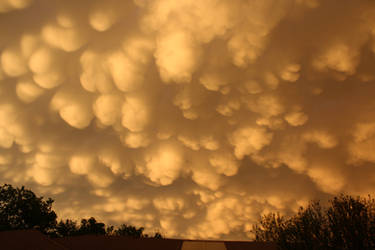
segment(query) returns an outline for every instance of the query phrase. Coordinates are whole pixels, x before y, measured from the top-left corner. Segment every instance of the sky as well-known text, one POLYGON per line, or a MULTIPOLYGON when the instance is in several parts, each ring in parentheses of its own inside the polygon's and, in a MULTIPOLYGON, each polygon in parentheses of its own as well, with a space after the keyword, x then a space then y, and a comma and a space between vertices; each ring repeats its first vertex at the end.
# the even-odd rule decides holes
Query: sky
POLYGON ((375 2, 368 0, 230 0, 133 0, 0 0, 0 182, 30 188, 39 195, 55 198, 54 208, 60 219, 93 217, 113 226, 124 223, 145 227, 148 232, 158 231, 167 237, 195 239, 251 239, 251 227, 262 215, 273 211, 289 216, 313 199, 325 200, 340 193, 366 196, 375 192, 375 2))

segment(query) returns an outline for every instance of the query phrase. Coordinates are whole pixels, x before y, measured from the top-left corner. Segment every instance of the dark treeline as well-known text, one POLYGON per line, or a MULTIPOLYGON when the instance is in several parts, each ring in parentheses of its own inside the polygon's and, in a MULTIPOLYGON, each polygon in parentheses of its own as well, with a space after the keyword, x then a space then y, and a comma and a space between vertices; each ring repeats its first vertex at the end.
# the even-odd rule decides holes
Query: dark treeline
POLYGON ((330 200, 328 206, 321 206, 319 201, 311 201, 306 208, 301 207, 296 215, 289 217, 283 217, 276 213, 271 213, 262 217, 259 223, 254 226, 252 231, 256 237, 256 241, 260 241, 273 242, 277 243, 280 249, 359 249, 363 250, 370 249, 375 249, 375 201, 371 197, 365 198, 358 197, 354 198, 347 195, 342 194, 330 200))
POLYGON ((57 221, 57 215, 52 209, 53 200, 51 198, 45 199, 42 197, 38 197, 30 190, 23 187, 19 188, 15 188, 8 184, 0 185, 0 231, 34 229, 41 231, 43 233, 52 237, 63 237, 85 235, 127 236, 137 238, 162 238, 161 234, 157 232, 152 236, 143 233, 144 227, 136 228, 135 226, 123 224, 116 228, 113 226, 108 226, 92 217, 88 219, 83 219, 79 222, 69 219, 57 221))

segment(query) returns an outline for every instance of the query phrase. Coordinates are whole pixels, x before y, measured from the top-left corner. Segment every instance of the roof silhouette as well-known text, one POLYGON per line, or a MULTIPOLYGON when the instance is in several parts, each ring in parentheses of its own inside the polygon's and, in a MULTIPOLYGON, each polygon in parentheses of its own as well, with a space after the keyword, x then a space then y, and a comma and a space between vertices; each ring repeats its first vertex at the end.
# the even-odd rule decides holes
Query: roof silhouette
POLYGON ((34 230, 19 230, 15 231, 4 231, 0 232, 0 249, 13 250, 67 250, 69 249, 55 241, 38 231, 34 230))
POLYGON ((10 231, 0 232, 0 249, 15 250, 86 250, 97 250, 101 249, 116 250, 187 250, 268 250, 277 250, 276 244, 270 243, 248 242, 220 241, 188 240, 166 239, 141 238, 137 239, 121 236, 103 236, 87 235, 62 238, 50 238, 35 230, 19 230, 17 231, 10 231))

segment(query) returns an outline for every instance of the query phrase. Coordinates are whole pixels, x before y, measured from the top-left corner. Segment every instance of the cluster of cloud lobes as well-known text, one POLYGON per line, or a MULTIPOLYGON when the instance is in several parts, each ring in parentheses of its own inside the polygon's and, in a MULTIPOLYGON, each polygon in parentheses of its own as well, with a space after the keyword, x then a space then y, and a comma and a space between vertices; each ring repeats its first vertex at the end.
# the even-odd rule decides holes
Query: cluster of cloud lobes
POLYGON ((231 1, 209 0, 202 1, 186 0, 129 0, 0 0, 0 182, 29 186, 40 195, 55 197, 55 209, 61 218, 79 218, 92 216, 111 224, 127 223, 160 231, 168 237, 195 238, 247 239, 252 237, 249 231, 260 215, 272 211, 290 214, 313 198, 324 199, 341 192, 365 196, 375 190, 375 2, 368 0, 354 1, 326 0, 237 0, 231 1))

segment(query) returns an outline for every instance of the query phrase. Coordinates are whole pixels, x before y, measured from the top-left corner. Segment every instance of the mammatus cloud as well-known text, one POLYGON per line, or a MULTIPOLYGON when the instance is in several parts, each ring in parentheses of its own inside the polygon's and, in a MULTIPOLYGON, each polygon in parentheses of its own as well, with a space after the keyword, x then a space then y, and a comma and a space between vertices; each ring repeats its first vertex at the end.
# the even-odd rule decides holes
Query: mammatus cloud
POLYGON ((55 197, 55 209, 60 217, 80 218, 92 216, 111 224, 128 223, 160 231, 168 237, 230 239, 249 239, 251 226, 263 213, 277 211, 287 215, 314 198, 325 199, 340 192, 363 195, 375 192, 375 104, 373 96, 375 89, 375 5, 374 1, 273 0, 223 1, 163 0, 159 1, 81 0, 2 0, 0 7, 0 181, 17 185, 26 185, 42 195, 55 197))

